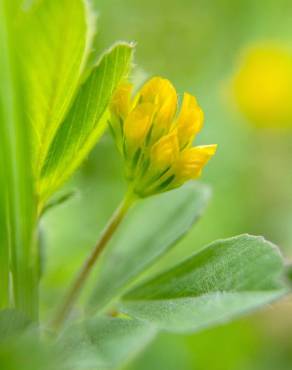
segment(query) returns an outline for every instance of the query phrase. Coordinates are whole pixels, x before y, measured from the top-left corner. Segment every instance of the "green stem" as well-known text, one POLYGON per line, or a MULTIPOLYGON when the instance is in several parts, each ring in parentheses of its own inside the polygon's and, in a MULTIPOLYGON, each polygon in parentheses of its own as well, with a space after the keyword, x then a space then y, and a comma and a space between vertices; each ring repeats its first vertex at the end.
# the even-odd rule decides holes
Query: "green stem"
POLYGON ((0 211, 0 310, 9 307, 10 302, 9 301, 9 241, 8 234, 5 217, 6 216, 4 211, 5 207, 4 202, 2 203, 2 207, 0 211))
POLYGON ((27 238, 23 237, 23 243, 13 236, 11 238, 11 251, 12 259, 11 268, 13 280, 13 288, 14 304, 15 308, 25 313, 30 318, 38 322, 39 311, 38 302, 39 267, 38 246, 37 241, 35 224, 31 223, 29 230, 29 234, 27 238))
POLYGON ((136 199, 132 194, 133 193, 128 193, 120 205, 113 214, 109 221, 103 230, 97 243, 95 247, 85 261, 76 277, 67 294, 63 303, 57 313, 51 324, 51 328, 55 331, 61 328, 70 313, 82 290, 88 277, 98 258, 111 238, 125 216, 127 212, 136 199))
MULTIPOLYGON (((36 320, 38 311, 36 269, 34 258, 35 248, 33 232, 35 225, 35 215, 34 211, 35 205, 31 156, 30 129, 27 113, 23 81, 17 53, 19 40, 15 19, 15 15, 19 12, 19 1, 0 0, 0 43, 1 47, 0 60, 0 128, 1 154, 0 173, 2 203, 0 233, 4 233, 0 236, 1 242, 0 248, 7 249, 1 257, 5 265, 9 257, 9 271, 7 276, 7 265, 3 266, 6 270, 3 274, 3 283, 7 288, 7 279, 11 286, 11 298, 9 304, 26 314, 29 318, 36 320)), ((1 300, 6 302, 9 295, 9 290, 1 300)), ((2 290, 2 280, 0 284, 2 290)))

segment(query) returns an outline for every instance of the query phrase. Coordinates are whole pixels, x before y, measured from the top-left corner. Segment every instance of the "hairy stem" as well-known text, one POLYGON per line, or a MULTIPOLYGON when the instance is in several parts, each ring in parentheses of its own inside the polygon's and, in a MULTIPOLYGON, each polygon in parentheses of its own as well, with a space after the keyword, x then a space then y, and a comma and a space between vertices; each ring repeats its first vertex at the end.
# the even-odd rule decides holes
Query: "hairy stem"
POLYGON ((120 205, 113 214, 109 221, 103 230, 97 243, 95 247, 87 258, 82 266, 66 296, 64 301, 52 322, 51 327, 55 332, 60 329, 66 320, 71 311, 83 288, 88 277, 98 258, 111 238, 125 216, 127 212, 135 200, 135 197, 129 193, 124 199, 120 205))

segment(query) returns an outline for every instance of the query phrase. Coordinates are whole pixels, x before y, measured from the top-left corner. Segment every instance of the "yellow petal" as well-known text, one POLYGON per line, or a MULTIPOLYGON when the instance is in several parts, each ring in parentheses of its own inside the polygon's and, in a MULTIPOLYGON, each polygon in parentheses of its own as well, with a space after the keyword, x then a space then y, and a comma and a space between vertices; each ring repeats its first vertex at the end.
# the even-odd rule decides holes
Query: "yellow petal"
POLYGON ((175 115, 177 107, 177 94, 175 89, 169 80, 158 77, 154 77, 144 84, 139 93, 139 102, 150 102, 156 105, 156 113, 155 118, 153 122, 154 126, 153 125, 152 138, 153 142, 160 138, 163 135, 167 134, 175 115))
POLYGON ((123 120, 127 116, 130 111, 131 107, 131 96, 133 88, 133 84, 126 82, 124 82, 117 88, 113 96, 112 101, 110 107, 111 112, 116 116, 121 117, 123 120))
POLYGON ((153 104, 146 103, 144 104, 140 104, 132 111, 130 113, 126 119, 124 125, 124 135, 129 145, 140 146, 146 137, 151 125, 152 121, 153 114, 154 108, 153 104))
POLYGON ((164 135, 168 133, 170 128, 173 121, 176 110, 176 104, 175 106, 171 97, 168 97, 162 105, 157 111, 155 118, 155 129, 153 135, 153 137, 155 140, 163 135, 164 135))
POLYGON ((172 133, 163 137, 152 147, 151 152, 151 166, 158 170, 162 170, 172 165, 176 159, 179 153, 179 149, 178 140, 176 132, 172 132, 172 133))
POLYGON ((143 85, 140 91, 140 97, 143 102, 149 102, 156 103, 161 105, 164 101, 170 97, 175 105, 177 101, 177 96, 176 91, 174 87, 169 80, 159 77, 153 77, 143 85))
POLYGON ((204 116, 203 112, 200 107, 199 107, 195 97, 185 92, 184 96, 181 110, 177 120, 178 137, 179 139, 180 147, 183 148, 186 146, 191 144, 196 134, 201 130, 203 123, 204 116))
POLYGON ((175 173, 178 181, 184 181, 197 178, 201 174, 201 170, 208 161, 216 152, 217 145, 207 145, 201 146, 193 147, 189 149, 185 149, 181 154, 175 166, 175 173))

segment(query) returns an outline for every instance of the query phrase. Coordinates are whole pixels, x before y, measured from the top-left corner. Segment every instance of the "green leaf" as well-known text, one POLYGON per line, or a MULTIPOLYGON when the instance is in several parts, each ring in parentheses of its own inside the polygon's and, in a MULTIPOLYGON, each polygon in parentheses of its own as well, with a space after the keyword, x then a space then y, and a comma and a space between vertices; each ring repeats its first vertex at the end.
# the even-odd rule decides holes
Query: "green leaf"
POLYGON ((149 321, 160 329, 177 332, 193 332, 231 319, 280 298, 286 291, 281 281, 281 276, 283 272, 283 262, 278 250, 273 245, 262 238, 246 235, 216 241, 198 253, 171 269, 135 288, 124 297, 120 307, 122 311, 136 318, 149 321))
POLYGON ((90 302, 91 309, 100 309, 113 298, 123 293, 130 283, 139 277, 145 270, 148 267, 164 254, 179 240, 185 235, 193 224, 197 220, 204 210, 209 199, 210 193, 209 189, 203 185, 194 182, 187 184, 181 188, 176 190, 143 200, 132 209, 109 247, 100 261, 100 269, 93 295, 90 302))
POLYGON ((63 334, 60 339, 58 345, 61 357, 62 369, 73 369, 77 370, 82 369, 112 369, 119 368, 127 362, 146 346, 155 336, 156 330, 150 325, 137 320, 117 318, 101 317, 95 317, 80 324, 69 327, 63 334))
POLYGON ((15 16, 18 12, 17 1, 3 0, 0 4, 0 123, 0 174, 1 196, 0 237, 1 241, 0 266, 1 275, 0 286, 2 306, 7 306, 9 293, 8 288, 8 268, 7 263, 9 254, 13 283, 13 297, 16 307, 31 317, 35 317, 37 313, 37 259, 34 238, 35 214, 36 207, 33 187, 32 166, 30 152, 30 128, 26 118, 26 110, 23 87, 16 55, 15 54, 19 44, 18 35, 15 29, 15 16))
POLYGON ((103 55, 100 61, 95 67, 85 82, 80 88, 71 108, 62 124, 58 130, 49 150, 48 154, 41 172, 40 190, 41 198, 45 200, 58 188, 62 185, 78 166, 87 155, 104 131, 106 126, 107 107, 113 92, 121 80, 126 77, 130 68, 133 46, 126 43, 121 43, 116 45, 103 55))
MULTIPOLYGON (((9 234, 7 226, 6 200, 7 188, 5 169, 5 162, 4 158, 5 152, 4 147, 0 144, 0 309, 4 308, 9 306, 9 234)), ((0 143, 2 143, 3 139, 2 141, 0 137, 0 143)), ((0 127, 0 133, 2 130, 0 127)))
POLYGON ((20 47, 19 56, 22 64, 29 105, 29 115, 34 134, 34 145, 36 153, 36 161, 37 171, 39 171, 48 150, 49 145, 65 115, 80 83, 89 51, 93 24, 89 24, 89 15, 86 8, 86 2, 82 0, 44 0, 42 1, 35 1, 28 11, 24 12, 19 20, 20 47))

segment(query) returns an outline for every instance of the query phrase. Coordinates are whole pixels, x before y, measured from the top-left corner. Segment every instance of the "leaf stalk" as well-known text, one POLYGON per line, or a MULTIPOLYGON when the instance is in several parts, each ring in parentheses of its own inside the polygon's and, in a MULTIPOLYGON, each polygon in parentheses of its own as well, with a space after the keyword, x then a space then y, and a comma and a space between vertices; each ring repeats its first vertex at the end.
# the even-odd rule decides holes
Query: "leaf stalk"
POLYGON ((51 324, 51 330, 58 331, 62 327, 70 313, 80 294, 96 262, 110 240, 130 208, 137 199, 135 195, 131 192, 128 192, 119 206, 113 214, 103 230, 95 247, 85 261, 79 271, 64 300, 51 324))

